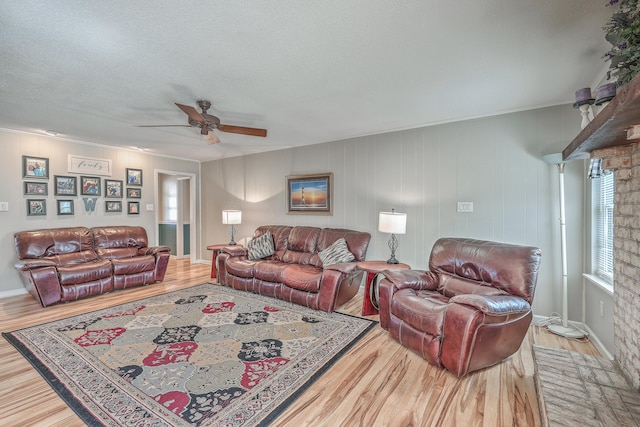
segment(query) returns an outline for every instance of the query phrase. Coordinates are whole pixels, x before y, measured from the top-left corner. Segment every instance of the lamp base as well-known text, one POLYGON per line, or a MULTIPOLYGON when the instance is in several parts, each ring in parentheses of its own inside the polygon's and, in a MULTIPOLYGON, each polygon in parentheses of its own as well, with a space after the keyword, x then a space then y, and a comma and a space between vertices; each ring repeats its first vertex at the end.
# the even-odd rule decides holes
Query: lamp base
POLYGON ((562 337, 573 339, 579 339, 584 337, 583 333, 576 329, 571 327, 565 327, 561 325, 548 325, 547 328, 549 331, 557 335, 564 336, 562 337))
POLYGON ((390 264, 399 264, 399 262, 395 257, 393 254, 390 259, 387 260, 387 263, 390 264))

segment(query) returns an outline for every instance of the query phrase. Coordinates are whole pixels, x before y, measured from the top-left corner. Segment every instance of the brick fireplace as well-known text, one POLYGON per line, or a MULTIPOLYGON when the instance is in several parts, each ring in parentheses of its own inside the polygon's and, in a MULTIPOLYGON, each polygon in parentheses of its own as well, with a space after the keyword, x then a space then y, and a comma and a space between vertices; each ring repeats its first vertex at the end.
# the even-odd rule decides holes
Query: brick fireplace
POLYGON ((640 390, 640 142, 632 144, 594 150, 590 156, 603 159, 602 168, 614 170, 614 188, 615 192, 614 209, 614 356, 622 371, 636 390, 640 390))

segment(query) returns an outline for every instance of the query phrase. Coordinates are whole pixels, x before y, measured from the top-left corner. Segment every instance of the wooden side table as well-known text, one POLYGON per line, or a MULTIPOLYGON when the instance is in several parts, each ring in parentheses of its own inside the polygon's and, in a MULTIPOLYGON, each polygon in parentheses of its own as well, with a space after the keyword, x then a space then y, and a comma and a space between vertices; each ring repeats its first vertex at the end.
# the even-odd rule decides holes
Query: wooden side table
POLYGON ((216 259, 218 255, 220 250, 225 247, 228 246, 228 242, 227 244, 219 244, 211 245, 207 246, 207 250, 209 250, 213 251, 212 262, 211 274, 211 278, 217 278, 216 261, 216 259))
POLYGON ((398 264, 389 264, 385 261, 363 261, 356 264, 358 268, 365 271, 367 275, 366 277, 363 301, 362 315, 373 315, 378 314, 378 294, 376 286, 377 282, 375 279, 378 274, 385 270, 402 269, 410 269, 411 267, 407 264, 400 263, 398 264))

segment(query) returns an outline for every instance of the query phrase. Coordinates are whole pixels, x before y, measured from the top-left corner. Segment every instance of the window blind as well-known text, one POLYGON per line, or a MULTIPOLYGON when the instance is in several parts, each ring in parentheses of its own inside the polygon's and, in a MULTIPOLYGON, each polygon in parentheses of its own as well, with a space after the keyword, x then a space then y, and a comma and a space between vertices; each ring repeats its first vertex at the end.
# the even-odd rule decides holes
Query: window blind
POLYGON ((593 225, 594 261, 595 274, 612 283, 613 283, 613 259, 614 221, 613 217, 614 203, 614 176, 610 171, 606 171, 598 177, 592 180, 593 225))

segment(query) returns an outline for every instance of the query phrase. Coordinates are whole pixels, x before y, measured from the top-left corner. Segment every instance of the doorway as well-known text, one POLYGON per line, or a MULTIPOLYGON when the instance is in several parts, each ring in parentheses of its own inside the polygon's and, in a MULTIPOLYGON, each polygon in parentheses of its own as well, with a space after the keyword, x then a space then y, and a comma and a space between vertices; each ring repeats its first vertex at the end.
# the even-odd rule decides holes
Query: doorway
POLYGON ((160 170, 155 170, 156 198, 158 202, 156 217, 157 244, 170 246, 172 255, 178 258, 190 258, 191 263, 196 261, 196 239, 195 200, 195 175, 179 172, 160 170))

